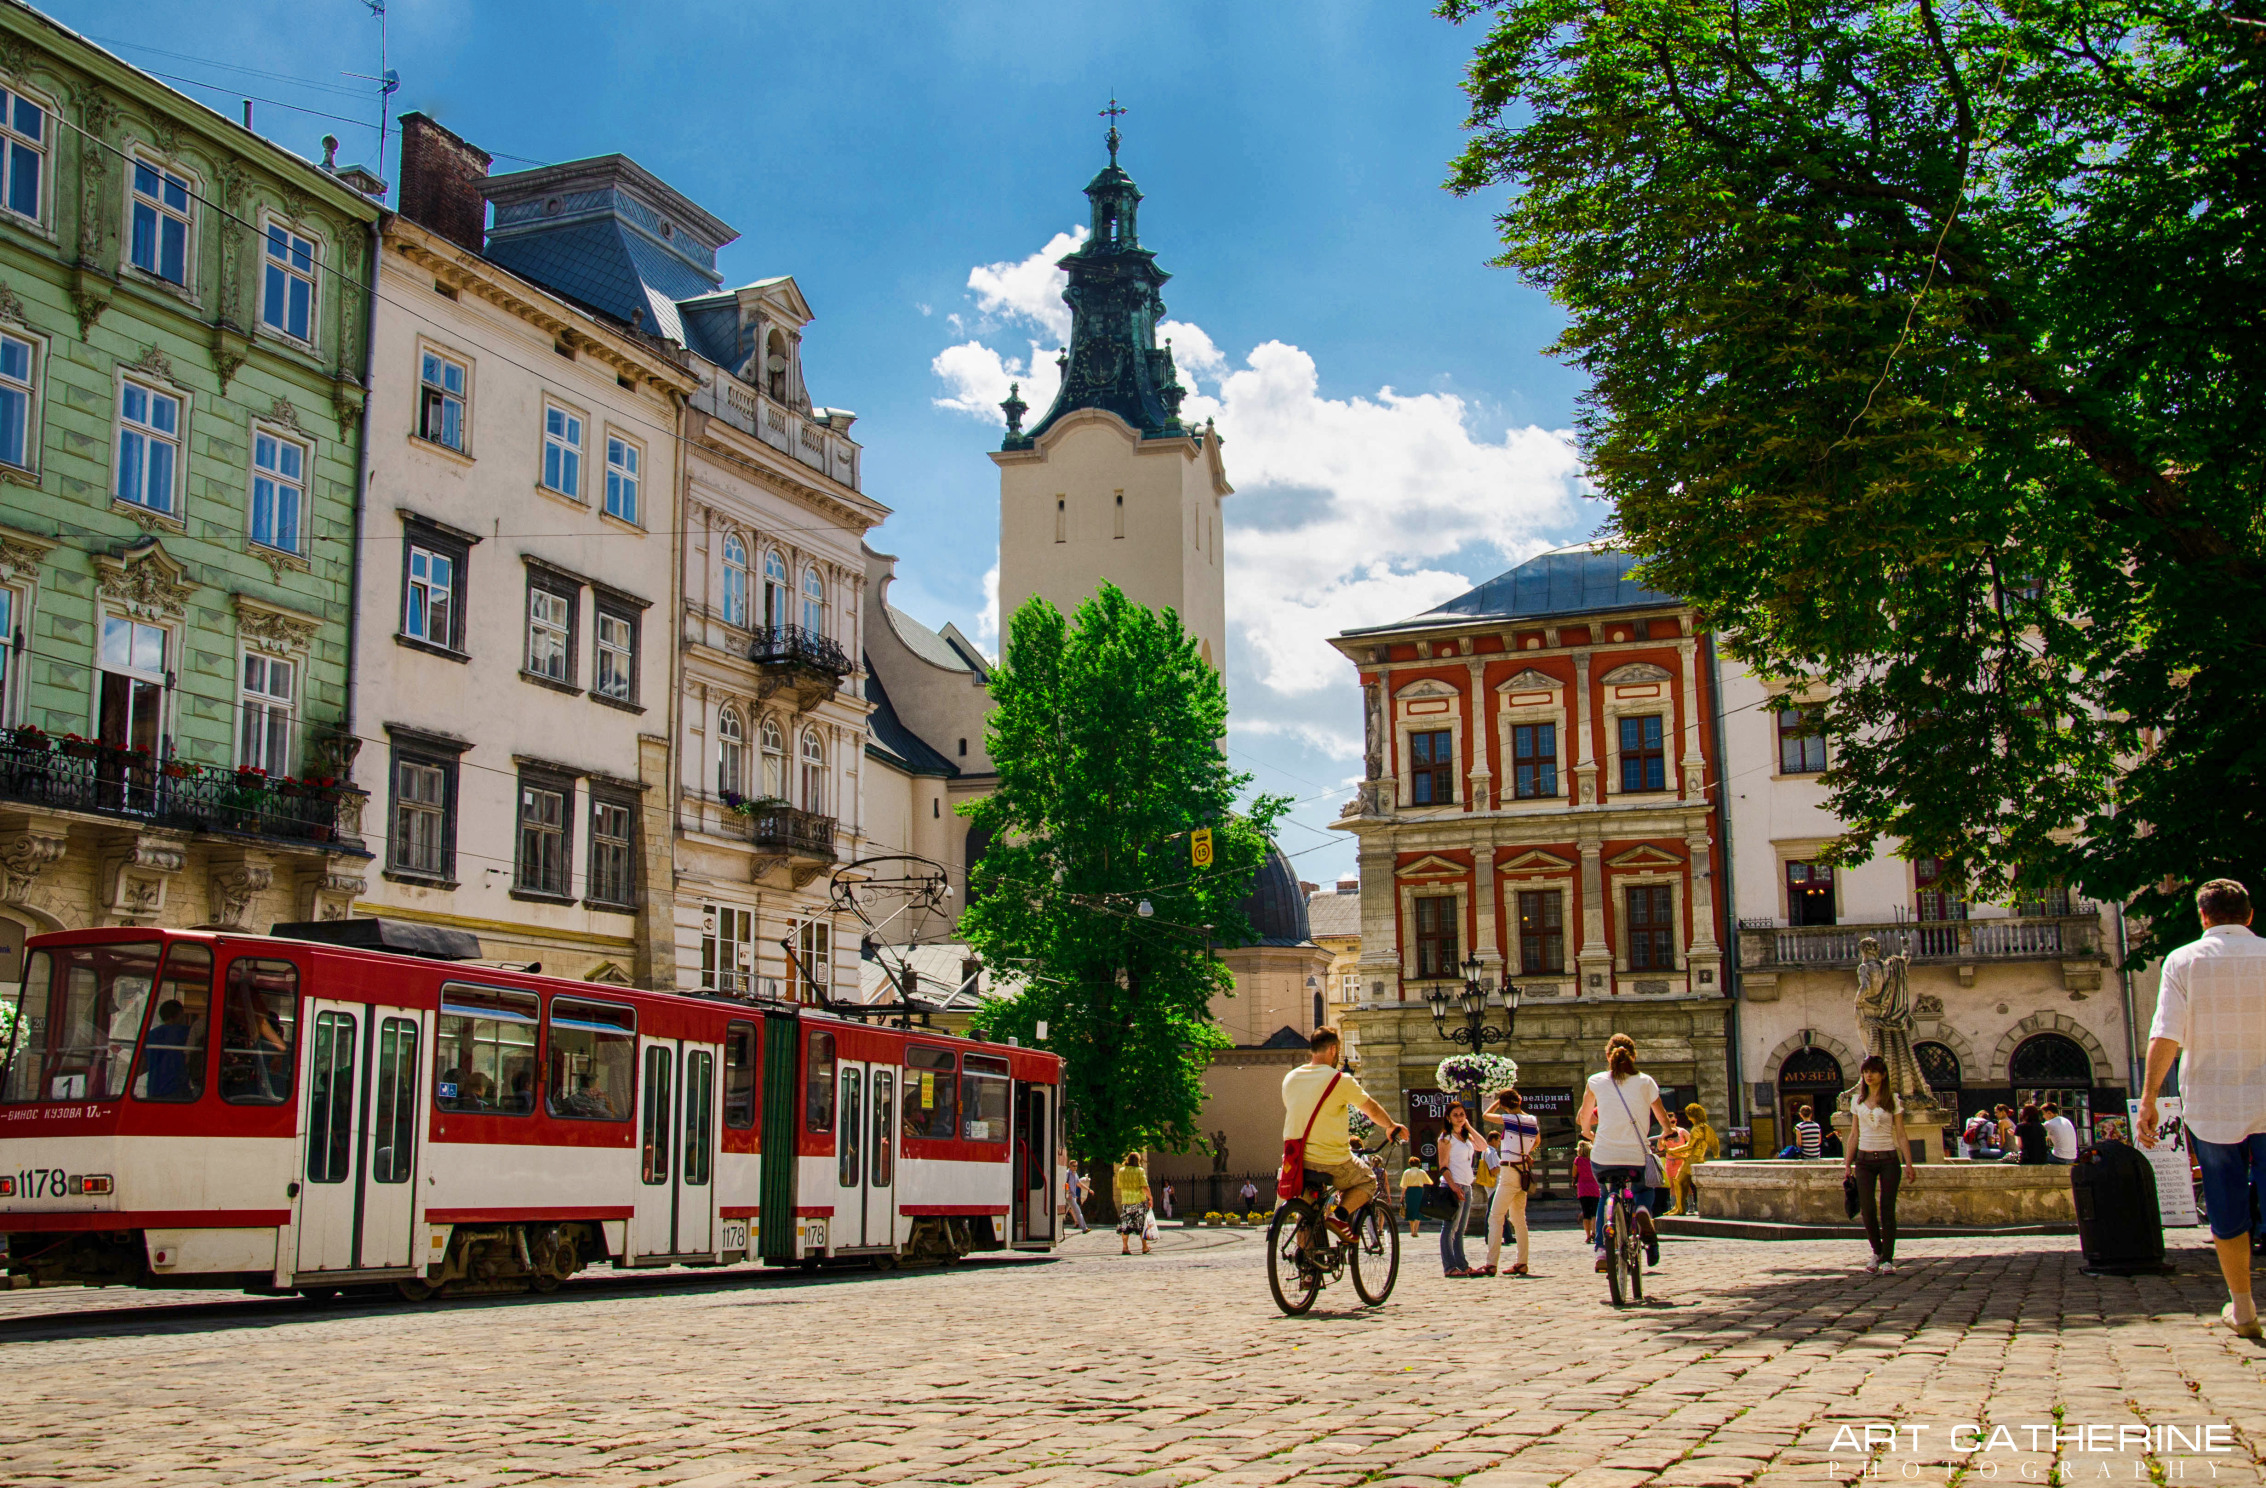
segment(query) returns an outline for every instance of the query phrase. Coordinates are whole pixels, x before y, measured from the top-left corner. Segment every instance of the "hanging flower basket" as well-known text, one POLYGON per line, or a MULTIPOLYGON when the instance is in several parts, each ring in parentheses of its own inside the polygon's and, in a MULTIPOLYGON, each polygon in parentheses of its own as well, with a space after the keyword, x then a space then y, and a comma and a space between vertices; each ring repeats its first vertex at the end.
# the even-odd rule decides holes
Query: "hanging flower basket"
POLYGON ((1517 1083, 1518 1067, 1513 1059, 1493 1054, 1460 1052, 1441 1060, 1436 1070, 1436 1083, 1442 1090, 1457 1091, 1472 1087, 1487 1094, 1514 1087, 1517 1083))

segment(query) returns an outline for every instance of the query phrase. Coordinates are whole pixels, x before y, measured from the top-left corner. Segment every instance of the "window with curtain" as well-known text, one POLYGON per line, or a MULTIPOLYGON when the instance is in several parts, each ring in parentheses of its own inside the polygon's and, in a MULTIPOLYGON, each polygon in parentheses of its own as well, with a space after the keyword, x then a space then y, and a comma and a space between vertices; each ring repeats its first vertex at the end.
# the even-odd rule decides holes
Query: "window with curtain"
POLYGON ((802 737, 800 747, 800 783, 801 804, 805 810, 822 815, 826 813, 826 757, 823 743, 816 730, 807 730, 802 737))
POLYGON ((748 621, 749 576, 747 551, 743 540, 736 534, 726 534, 723 546, 723 572, 722 605, 723 617, 728 624, 745 627, 748 621))

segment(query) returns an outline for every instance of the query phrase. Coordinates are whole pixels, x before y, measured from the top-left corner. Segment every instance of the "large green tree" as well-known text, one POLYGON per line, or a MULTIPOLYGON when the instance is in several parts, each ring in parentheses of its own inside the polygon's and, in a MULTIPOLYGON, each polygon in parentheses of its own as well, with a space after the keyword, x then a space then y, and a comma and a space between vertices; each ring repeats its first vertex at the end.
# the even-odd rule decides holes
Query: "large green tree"
POLYGON ((2138 905, 2155 920, 2145 952, 2193 935, 2180 891, 2216 872, 2266 880, 2266 498, 2266 36, 2258 0, 1877 0, 1448 0, 1441 13, 1489 26, 1467 75, 1473 135, 1448 184, 1466 194, 1509 186, 1501 261, 1550 291, 1569 318, 1556 350, 1592 376, 1580 428, 1590 467, 1653 583, 1692 598, 1766 672, 1831 684, 1832 802, 1849 829, 1837 852, 1853 862, 1893 835, 1988 898, 2030 874, 2138 905))
POLYGON ((1088 1161, 1113 1161, 1126 1152, 1156 1146, 1185 1151, 1199 1136, 1203 1070, 1212 1051, 1228 1044, 1211 1017, 1211 1002, 1233 988, 1212 947, 1246 942, 1253 933, 1240 907, 1269 848, 1266 833, 1288 803, 1268 796, 1236 809, 1250 776, 1230 772, 1223 753, 1227 713, 1224 685, 1171 610, 1147 611, 1107 583, 1069 619, 1036 596, 1012 616, 1002 667, 993 675, 987 749, 999 774, 995 793, 962 809, 992 842, 973 872, 964 932, 989 965, 1023 979, 1019 993, 985 1005, 976 1022, 987 1034, 1033 1040, 1039 1021, 1049 1025, 1045 1046, 1064 1055, 1075 1150, 1088 1161), (1209 868, 1192 868, 1191 832, 1209 827, 1215 859, 1209 868))

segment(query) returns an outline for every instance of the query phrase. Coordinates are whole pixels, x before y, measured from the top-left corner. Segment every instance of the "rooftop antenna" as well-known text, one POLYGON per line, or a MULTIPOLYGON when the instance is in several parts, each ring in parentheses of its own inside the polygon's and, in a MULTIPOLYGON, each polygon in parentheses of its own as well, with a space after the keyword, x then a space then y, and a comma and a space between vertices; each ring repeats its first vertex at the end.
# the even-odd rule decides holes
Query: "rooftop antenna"
MULTIPOLYGON (((1099 112, 1100 116, 1107 118, 1111 121, 1106 140, 1112 166, 1117 165, 1117 155, 1121 142, 1121 135, 1116 125, 1116 119, 1129 111, 1125 108, 1119 105, 1113 93, 1108 107, 1099 112)), ((366 3, 375 3, 375 0, 366 0, 366 3)))
POLYGON ((391 97, 399 88, 398 74, 388 66, 387 10, 385 0, 361 0, 377 20, 380 27, 380 72, 377 76, 349 73, 343 75, 380 83, 377 118, 378 146, 374 169, 381 178, 385 175, 385 158, 391 97))

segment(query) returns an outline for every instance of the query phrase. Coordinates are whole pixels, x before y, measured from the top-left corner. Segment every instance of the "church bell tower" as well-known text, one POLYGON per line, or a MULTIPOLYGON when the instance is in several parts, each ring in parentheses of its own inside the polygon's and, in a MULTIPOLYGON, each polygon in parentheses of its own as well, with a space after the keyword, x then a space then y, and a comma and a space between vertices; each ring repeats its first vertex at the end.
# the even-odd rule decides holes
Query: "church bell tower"
POLYGON ((1213 667, 1224 667, 1224 568, 1221 500, 1230 494, 1215 429, 1187 427, 1169 341, 1159 346, 1156 329, 1167 313, 1160 289, 1169 276, 1138 240, 1137 219, 1142 193, 1116 160, 1121 144, 1112 102, 1108 163, 1084 190, 1090 202, 1090 235, 1058 264, 1069 277, 1063 298, 1073 313, 1070 341, 1058 360, 1062 378, 1052 405, 1027 431, 1018 387, 1003 404, 1008 432, 994 458, 1001 471, 1000 599, 1002 632, 1016 608, 1037 593, 1068 615, 1106 579, 1144 606, 1172 608, 1213 667))

